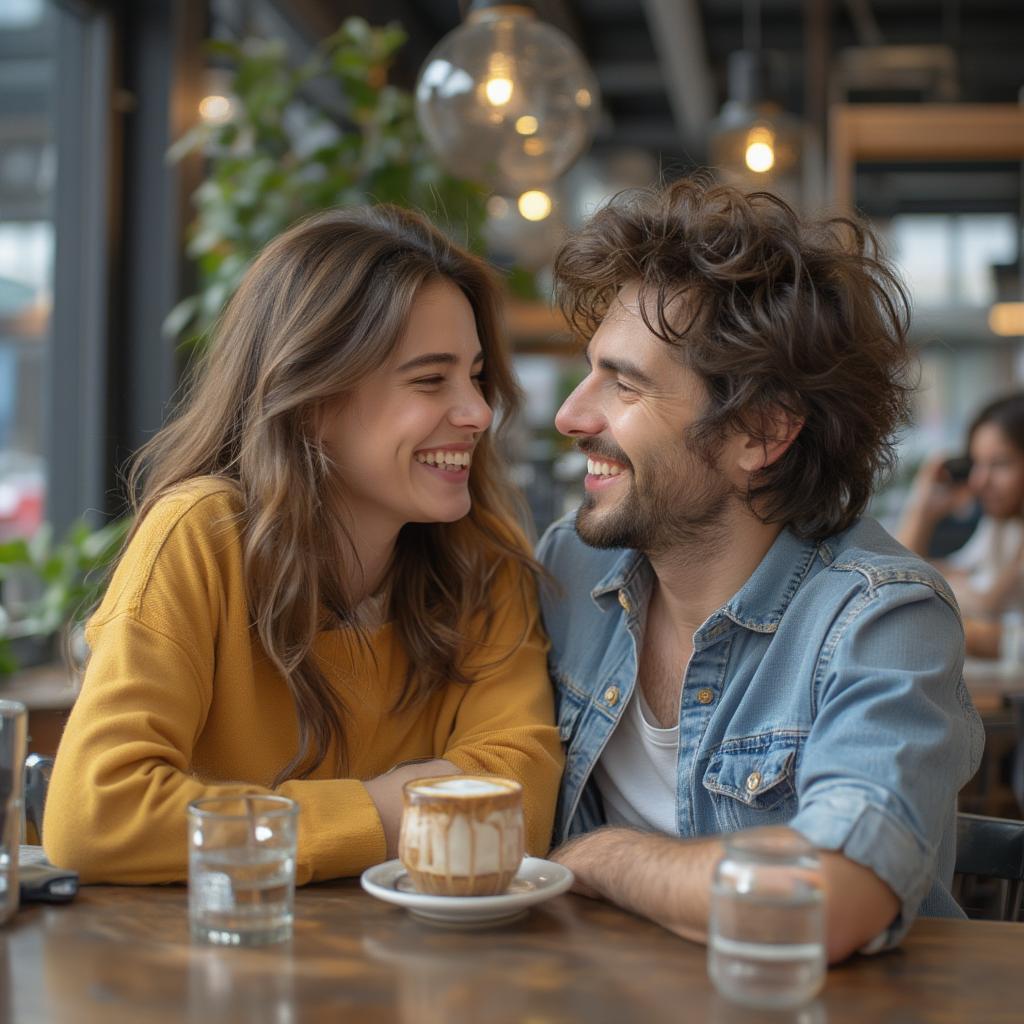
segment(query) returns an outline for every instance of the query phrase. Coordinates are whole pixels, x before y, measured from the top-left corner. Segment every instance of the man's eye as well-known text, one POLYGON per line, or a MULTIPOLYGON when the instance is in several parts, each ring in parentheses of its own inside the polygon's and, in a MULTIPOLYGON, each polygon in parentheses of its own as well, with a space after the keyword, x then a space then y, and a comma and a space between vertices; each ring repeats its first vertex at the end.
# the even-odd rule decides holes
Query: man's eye
POLYGON ((616 380, 615 385, 620 394, 635 394, 635 389, 626 384, 620 380, 616 380))

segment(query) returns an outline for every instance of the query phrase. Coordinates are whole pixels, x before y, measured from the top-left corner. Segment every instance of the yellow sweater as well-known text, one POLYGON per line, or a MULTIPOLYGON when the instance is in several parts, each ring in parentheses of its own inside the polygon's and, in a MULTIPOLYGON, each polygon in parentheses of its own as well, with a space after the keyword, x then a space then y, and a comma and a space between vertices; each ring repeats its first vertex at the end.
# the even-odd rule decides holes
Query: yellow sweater
MULTIPOLYGON (((203 477, 159 501, 139 527, 86 633, 92 652, 81 692, 62 738, 49 790, 43 831, 46 854, 57 865, 76 868, 85 882, 150 883, 181 881, 187 877, 186 804, 202 796, 267 792, 274 776, 298 748, 297 718, 290 693, 249 628, 239 532, 234 519, 239 499, 220 481, 203 477)), ((321 633, 315 648, 350 713, 344 724, 350 777, 332 777, 333 750, 311 779, 287 781, 276 789, 301 805, 297 865, 298 883, 356 874, 386 857, 382 824, 363 782, 410 758, 445 757, 464 771, 507 775, 522 782, 529 851, 542 856, 548 848, 562 760, 545 661, 545 645, 534 608, 528 625, 519 597, 509 599, 507 575, 491 597, 498 611, 486 646, 465 665, 471 686, 451 684, 415 711, 392 711, 408 661, 389 624, 372 633, 369 653, 345 629, 321 633), (515 655, 495 666, 496 656, 518 641, 529 624, 529 639, 515 655)))

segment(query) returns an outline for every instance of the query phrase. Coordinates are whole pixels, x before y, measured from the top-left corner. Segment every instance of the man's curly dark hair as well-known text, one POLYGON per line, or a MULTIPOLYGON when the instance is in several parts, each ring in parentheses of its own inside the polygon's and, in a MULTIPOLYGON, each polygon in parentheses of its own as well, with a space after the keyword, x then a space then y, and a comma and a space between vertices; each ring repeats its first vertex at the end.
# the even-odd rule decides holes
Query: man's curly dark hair
POLYGON ((619 195, 564 244, 555 262, 556 291, 563 311, 577 333, 589 340, 624 284, 639 283, 643 320, 705 384, 710 399, 706 411, 689 430, 687 440, 710 464, 728 431, 738 428, 757 436, 763 412, 781 409, 804 424, 786 453, 751 480, 747 499, 765 522, 783 522, 801 536, 818 540, 845 529, 862 513, 879 478, 895 465, 895 434, 907 418, 910 392, 909 299, 897 274, 881 256, 876 238, 862 222, 841 217, 806 223, 782 199, 765 192, 748 193, 699 179, 684 179, 659 189, 632 190, 619 195))

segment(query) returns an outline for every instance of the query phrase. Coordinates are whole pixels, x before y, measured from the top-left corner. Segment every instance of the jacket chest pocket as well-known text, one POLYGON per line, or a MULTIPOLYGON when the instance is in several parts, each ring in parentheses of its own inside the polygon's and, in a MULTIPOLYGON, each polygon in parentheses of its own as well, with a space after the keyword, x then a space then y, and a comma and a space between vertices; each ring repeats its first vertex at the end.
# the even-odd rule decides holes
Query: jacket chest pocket
POLYGON ((710 796, 719 828, 724 832, 761 825, 785 823, 795 815, 797 808, 796 776, 804 733, 784 732, 724 741, 713 754, 703 776, 703 787, 710 796))

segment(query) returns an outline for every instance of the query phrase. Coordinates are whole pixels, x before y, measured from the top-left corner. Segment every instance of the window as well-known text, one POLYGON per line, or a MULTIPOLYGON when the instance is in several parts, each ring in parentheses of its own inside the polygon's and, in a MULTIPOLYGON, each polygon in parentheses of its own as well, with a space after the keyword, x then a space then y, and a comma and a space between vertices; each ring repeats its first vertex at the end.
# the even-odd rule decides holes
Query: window
POLYGON ((917 308, 948 307, 987 307, 996 300, 995 266, 1012 262, 1017 253, 1016 218, 1009 213, 936 214, 901 214, 892 218, 887 231, 893 256, 903 273, 917 308))
POLYGON ((54 258, 53 196, 55 169, 52 116, 55 40, 55 18, 44 0, 9 0, 0 7, 0 540, 33 533, 43 518, 46 486, 46 411, 54 258))

